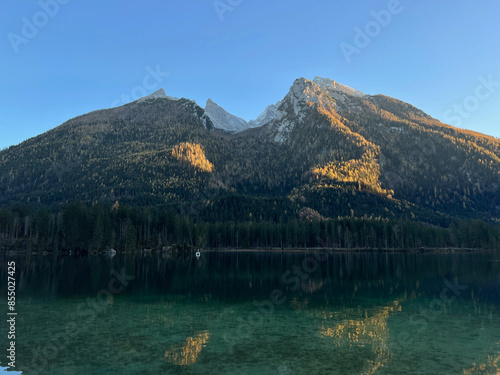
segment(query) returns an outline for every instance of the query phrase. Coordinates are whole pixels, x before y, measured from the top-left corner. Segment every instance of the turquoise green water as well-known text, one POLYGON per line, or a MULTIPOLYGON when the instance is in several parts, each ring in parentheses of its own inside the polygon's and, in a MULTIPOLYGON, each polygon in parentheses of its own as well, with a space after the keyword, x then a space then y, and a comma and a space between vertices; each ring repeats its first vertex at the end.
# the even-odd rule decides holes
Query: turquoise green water
MULTIPOLYGON (((16 370, 26 374, 416 374, 500 374, 500 262, 495 254, 427 254, 345 253, 317 257, 311 253, 203 253, 199 260, 194 257, 172 258, 159 254, 106 257, 7 256, 5 260, 15 260, 17 285, 16 370)), ((8 349, 6 334, 2 334, 1 343, 8 349)), ((2 356, 0 365, 7 368, 7 361, 2 356)), ((1 281, 2 290, 6 291, 6 281, 1 281)), ((6 310, 6 299, 3 291, 2 302, 6 310)), ((3 321, 2 333, 8 329, 3 321)))

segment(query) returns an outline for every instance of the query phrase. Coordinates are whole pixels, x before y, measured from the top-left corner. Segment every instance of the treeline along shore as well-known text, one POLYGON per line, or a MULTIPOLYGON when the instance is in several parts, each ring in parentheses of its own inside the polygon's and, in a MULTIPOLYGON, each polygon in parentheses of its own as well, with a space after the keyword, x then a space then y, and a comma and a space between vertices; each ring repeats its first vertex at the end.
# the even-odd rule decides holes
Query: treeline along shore
POLYGON ((408 249, 443 248, 496 250, 500 248, 500 226, 479 220, 467 220, 451 219, 443 227, 405 219, 396 220, 373 217, 342 217, 324 220, 302 220, 298 218, 279 218, 275 220, 250 219, 239 221, 228 221, 206 220, 183 214, 168 206, 138 207, 98 203, 90 206, 80 203, 70 203, 57 210, 17 205, 9 209, 0 207, 0 242, 2 250, 67 251, 87 252, 114 249, 127 252, 145 249, 155 250, 168 249, 253 249, 257 248, 282 249, 383 249, 408 249))

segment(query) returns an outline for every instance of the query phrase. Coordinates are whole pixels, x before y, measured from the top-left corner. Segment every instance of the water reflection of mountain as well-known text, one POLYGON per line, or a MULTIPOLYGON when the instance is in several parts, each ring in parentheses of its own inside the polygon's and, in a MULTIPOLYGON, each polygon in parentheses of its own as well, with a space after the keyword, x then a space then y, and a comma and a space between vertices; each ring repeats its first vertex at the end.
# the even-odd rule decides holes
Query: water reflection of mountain
MULTIPOLYGON (((70 344, 99 366, 105 363, 154 365, 164 370, 175 368, 177 372, 190 373, 201 366, 216 366, 220 363, 258 362, 267 355, 284 368, 312 369, 300 373, 330 373, 317 371, 319 367, 350 369, 340 373, 415 373, 413 366, 421 363, 428 368, 439 365, 446 369, 445 360, 453 361, 453 373, 497 375, 500 358, 498 307, 500 265, 491 254, 453 254, 441 255, 344 253, 331 255, 313 272, 306 272, 302 264, 308 253, 203 253, 200 259, 193 257, 173 258, 155 254, 132 256, 116 255, 113 259, 97 256, 76 258, 47 256, 16 257, 16 276, 20 306, 24 308, 19 328, 28 331, 18 348, 19 361, 31 361, 32 347, 45 347, 48 334, 61 333, 66 321, 74 319, 85 328, 70 344), (88 315, 78 316, 77 303, 95 298, 98 291, 108 287, 113 270, 135 277, 105 310, 98 312, 95 319, 88 315), (430 301, 439 297, 445 279, 452 281, 456 278, 465 288, 453 303, 429 318, 430 301), (272 313, 260 322, 257 314, 262 312, 253 302, 267 300, 274 289, 282 291, 287 303, 274 305, 272 313), (411 336, 409 343, 399 339, 401 333, 411 336), (299 283, 289 283, 290 277, 298 277, 299 283), (415 313, 417 325, 408 324, 415 313)), ((0 262, 0 269, 4 270, 6 262, 0 262)), ((455 296, 451 290, 447 297, 455 296)))
POLYGON ((196 363, 197 359, 203 348, 206 345, 210 338, 210 334, 209 331, 204 331, 199 333, 192 337, 188 337, 185 344, 175 345, 166 350, 165 355, 166 360, 172 364, 181 366, 184 365, 190 365, 196 363))
POLYGON ((339 348, 352 347, 365 347, 370 348, 373 354, 372 358, 367 360, 366 369, 362 373, 369 375, 374 374, 376 370, 385 365, 392 358, 392 353, 389 347, 389 342, 390 332, 388 322, 388 318, 395 313, 401 311, 401 303, 404 300, 396 300, 386 306, 372 308, 361 311, 354 309, 350 309, 328 313, 324 313, 325 322, 320 331, 320 333, 324 338, 331 339, 332 343, 339 348), (353 320, 358 314, 359 318, 353 320))
MULTIPOLYGON (((495 254, 450 254, 436 255, 377 253, 333 253, 324 261, 319 263, 316 272, 306 273, 301 266, 304 259, 310 255, 303 253, 227 253, 207 252, 199 259, 192 257, 166 257, 161 254, 139 255, 119 255, 111 259, 99 256, 76 257, 60 256, 17 256, 17 269, 18 291, 24 295, 47 297, 83 295, 93 295, 107 286, 112 278, 112 270, 136 276, 124 292, 128 294, 154 293, 176 295, 199 295, 202 299, 211 298, 230 300, 254 298, 265 299, 274 288, 278 287, 288 294, 310 297, 310 301, 324 303, 325 298, 341 296, 346 299, 362 296, 369 298, 388 298, 413 294, 432 297, 442 291, 444 279, 452 280, 456 277, 459 283, 467 285, 467 291, 459 298, 471 298, 497 303, 500 290, 500 262, 491 262, 495 254), (286 270, 292 272, 287 280, 298 275, 294 270, 302 273, 299 288, 294 288, 294 283, 283 281, 286 270)), ((6 272, 6 262, 2 262, 0 269, 6 272)))
MULTIPOLYGON (((495 355, 489 355, 485 363, 473 363, 471 367, 463 370, 463 375, 478 375, 487 374, 496 375, 500 374, 500 351, 495 355)), ((498 342, 496 346, 500 346, 500 342, 498 342)))

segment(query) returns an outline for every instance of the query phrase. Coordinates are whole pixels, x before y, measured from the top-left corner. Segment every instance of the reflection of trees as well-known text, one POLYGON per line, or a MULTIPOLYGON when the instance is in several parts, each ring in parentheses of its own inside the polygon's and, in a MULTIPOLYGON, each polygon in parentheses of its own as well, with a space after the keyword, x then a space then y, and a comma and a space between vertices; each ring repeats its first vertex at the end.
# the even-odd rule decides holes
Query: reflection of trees
MULTIPOLYGON (((95 296, 98 291, 107 286, 111 278, 111 269, 119 271, 125 266, 127 275, 135 275, 134 282, 127 286, 123 294, 164 293, 175 295, 196 295, 204 299, 207 294, 214 299, 226 300, 245 299, 267 299, 271 290, 280 287, 287 296, 302 298, 312 296, 311 303, 325 293, 330 298, 335 298, 339 295, 352 299, 356 296, 375 295, 391 298, 393 294, 399 295, 408 290, 417 290, 422 297, 433 296, 442 290, 442 280, 451 274, 459 277, 461 283, 467 285, 482 301, 497 300, 496 280, 499 270, 498 263, 473 261, 471 259, 488 260, 492 258, 492 254, 460 254, 438 255, 371 253, 340 253, 330 254, 327 260, 319 263, 317 270, 301 280, 300 289, 293 290, 294 283, 286 284, 281 281, 284 273, 298 267, 309 254, 303 253, 238 253, 206 252, 200 260, 193 257, 169 257, 163 254, 137 255, 118 255, 111 259, 98 256, 79 257, 29 256, 16 258, 18 284, 24 296, 34 295, 40 297, 87 295, 95 296)), ((7 272, 7 262, 0 262, 0 271, 7 272)), ((461 298, 470 299, 472 294, 463 294, 461 298)))
POLYGON ((323 285, 324 285, 323 280, 313 280, 309 279, 308 281, 302 282, 301 287, 302 290, 308 293, 313 293, 318 291, 322 289, 323 285))
POLYGON ((342 318, 355 315, 362 313, 352 309, 346 310, 341 313, 337 312, 328 316, 325 315, 325 319, 334 318, 337 322, 340 317, 340 322, 333 327, 322 327, 320 333, 324 337, 333 339, 334 344, 340 347, 361 347, 370 346, 376 358, 368 361, 368 369, 364 370, 364 374, 373 374, 379 368, 383 366, 392 357, 388 347, 389 335, 388 319, 392 314, 401 310, 401 302, 405 299, 399 299, 386 306, 374 308, 364 311, 365 318, 355 319, 342 318))
MULTIPOLYGON (((500 351, 496 355, 488 356, 488 360, 484 363, 479 364, 473 363, 472 367, 464 369, 463 372, 464 375, 496 375, 500 374, 500 351)), ((500 346, 500 342, 498 342, 497 345, 500 346)))
POLYGON ((197 359, 203 348, 210 339, 210 335, 209 331, 203 331, 193 337, 188 337, 185 345, 175 345, 166 350, 165 355, 164 355, 168 362, 178 366, 185 365, 190 365, 196 363, 197 359))

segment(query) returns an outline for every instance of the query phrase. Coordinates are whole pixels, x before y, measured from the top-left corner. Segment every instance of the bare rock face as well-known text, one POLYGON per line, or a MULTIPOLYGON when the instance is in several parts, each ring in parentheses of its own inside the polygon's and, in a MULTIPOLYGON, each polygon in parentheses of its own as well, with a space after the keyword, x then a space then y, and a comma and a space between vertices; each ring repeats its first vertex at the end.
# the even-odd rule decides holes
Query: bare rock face
POLYGON ((268 123, 274 119, 276 118, 276 116, 278 109, 282 102, 278 101, 276 104, 272 104, 266 107, 266 108, 255 120, 251 120, 248 124, 250 128, 254 128, 262 126, 268 123))
POLYGON ((214 125, 215 128, 220 129, 233 133, 242 131, 247 129, 248 125, 246 121, 239 117, 233 115, 228 112, 214 102, 210 99, 208 99, 205 109, 206 112, 209 117, 214 125))

